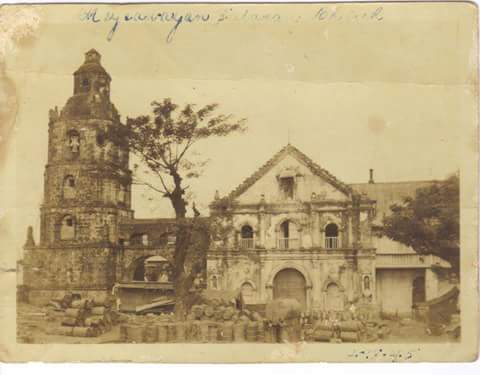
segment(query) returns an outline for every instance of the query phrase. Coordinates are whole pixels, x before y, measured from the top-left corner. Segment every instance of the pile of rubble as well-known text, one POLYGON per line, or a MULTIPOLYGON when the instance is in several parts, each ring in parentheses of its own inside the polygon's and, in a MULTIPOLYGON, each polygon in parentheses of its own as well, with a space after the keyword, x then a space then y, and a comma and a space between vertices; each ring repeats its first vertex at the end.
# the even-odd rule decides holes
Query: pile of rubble
POLYGON ((120 326, 120 341, 125 342, 145 343, 164 342, 248 342, 265 341, 265 324, 263 318, 257 313, 245 309, 241 310, 232 305, 214 305, 201 304, 192 306, 185 321, 176 321, 173 314, 148 314, 144 316, 133 316, 125 323, 120 326))
POLYGON ((115 311, 111 309, 111 300, 108 298, 86 299, 75 299, 67 294, 61 301, 51 301, 50 304, 55 310, 60 311, 62 317, 60 326, 55 327, 50 330, 49 334, 56 335, 84 337, 96 337, 110 330, 117 321, 118 315, 115 311))
POLYGON ((367 320, 362 317, 355 316, 348 313, 343 313, 331 314, 326 313, 313 317, 309 317, 304 325, 305 337, 306 341, 335 342, 333 343, 348 342, 352 343, 361 342, 373 342, 384 338, 390 334, 390 329, 387 324, 371 319, 367 320))

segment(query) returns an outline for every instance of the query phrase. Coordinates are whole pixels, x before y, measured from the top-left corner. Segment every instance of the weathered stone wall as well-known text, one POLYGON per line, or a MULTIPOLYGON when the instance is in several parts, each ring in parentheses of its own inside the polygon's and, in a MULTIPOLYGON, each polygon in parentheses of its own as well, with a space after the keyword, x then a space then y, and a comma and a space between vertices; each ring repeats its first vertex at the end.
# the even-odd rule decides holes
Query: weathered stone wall
MULTIPOLYGON (((338 238, 338 248, 344 248, 353 247, 354 243, 353 224, 351 209, 334 205, 325 205, 320 209, 315 209, 309 204, 298 204, 289 205, 271 205, 262 210, 255 210, 239 207, 235 208, 232 220, 233 229, 228 242, 232 248, 236 248, 240 237, 241 229, 245 224, 253 228, 256 247, 262 249, 274 249, 278 247, 278 241, 282 236, 280 225, 288 219, 294 226, 292 237, 298 239, 298 248, 325 248, 325 229, 328 224, 333 223, 337 225, 339 231, 338 238)), ((360 213, 359 232, 361 247, 368 248, 372 247, 371 230, 372 211, 370 207, 364 207, 360 213)))
POLYGON ((64 206, 47 208, 42 207, 41 212, 42 223, 41 232, 41 245, 62 246, 66 244, 78 244, 82 243, 86 244, 106 240, 113 242, 117 242, 118 238, 118 225, 121 220, 129 215, 129 213, 106 207, 78 207, 64 206), (71 215, 73 222, 73 228, 74 234, 72 238, 66 239, 62 239, 61 235, 63 218, 71 215))
POLYGON ((29 288, 30 300, 33 304, 44 302, 42 296, 48 296, 55 292, 62 293, 75 290, 92 291, 106 291, 111 289, 115 280, 115 256, 114 249, 110 247, 94 246, 88 247, 80 245, 72 246, 65 247, 46 248, 38 247, 25 249, 24 258, 24 284, 29 288))
POLYGON ((258 204, 263 194, 266 203, 284 202, 285 199, 281 192, 279 187, 278 178, 284 171, 289 170, 293 173, 295 180, 295 189, 293 201, 309 201, 313 192, 321 196, 325 199, 340 200, 348 200, 347 196, 320 177, 316 175, 304 164, 290 154, 280 161, 263 176, 259 179, 246 191, 236 198, 240 204, 258 204))
POLYGON ((131 204, 131 173, 128 169, 128 150, 114 145, 106 139, 107 128, 118 125, 109 120, 85 120, 63 119, 54 116, 49 123, 49 157, 45 172, 44 200, 41 211, 41 244, 52 244, 60 239, 62 220, 69 214, 74 222, 75 242, 84 242, 100 240, 103 226, 107 226, 108 238, 115 242, 118 238, 118 224, 121 218, 132 217, 131 204))
POLYGON ((45 168, 44 181, 44 198, 41 208, 40 245, 35 248, 32 234, 24 250, 24 282, 33 299, 44 299, 53 293, 78 290, 90 293, 104 293, 110 290, 117 278, 117 271, 123 269, 123 265, 119 266, 116 245, 119 241, 119 223, 133 217, 131 206, 131 172, 129 168, 129 150, 126 144, 112 141, 110 135, 121 127, 118 112, 110 101, 110 77, 100 63, 100 54, 93 49, 86 53, 84 64, 74 74, 74 92, 60 112, 56 108, 49 113, 48 136, 48 162, 45 168))
POLYGON ((332 283, 339 287, 343 304, 345 308, 351 300, 357 303, 372 304, 375 300, 375 273, 374 250, 362 250, 356 257, 356 265, 352 252, 338 250, 334 251, 319 250, 305 250, 301 251, 277 250, 267 251, 260 250, 239 252, 225 251, 210 251, 207 262, 208 284, 209 288, 229 290, 240 289, 244 283, 249 283, 253 288, 253 303, 265 303, 273 298, 273 292, 275 276, 282 270, 292 268, 298 271, 304 276, 306 283, 307 309, 322 310, 327 309, 327 287, 332 283), (369 277, 369 290, 364 290, 363 277, 369 277))

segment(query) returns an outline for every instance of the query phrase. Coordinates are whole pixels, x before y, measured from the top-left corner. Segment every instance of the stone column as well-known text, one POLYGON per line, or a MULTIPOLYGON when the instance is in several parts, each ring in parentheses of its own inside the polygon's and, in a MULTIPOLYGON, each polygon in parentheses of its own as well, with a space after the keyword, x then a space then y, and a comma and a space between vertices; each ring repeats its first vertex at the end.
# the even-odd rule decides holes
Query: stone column
POLYGON ((311 312, 313 304, 312 292, 312 288, 313 289, 311 284, 307 284, 306 287, 306 310, 309 312, 311 312))
POLYGON ((314 211, 313 213, 312 211, 313 219, 312 239, 312 243, 313 247, 319 247, 320 245, 320 223, 319 212, 314 211))
POLYGON ((259 245, 265 247, 265 214, 263 210, 261 210, 258 216, 258 234, 257 245, 259 245))
POLYGON ((297 230, 298 235, 298 239, 299 243, 298 248, 301 249, 303 245, 302 240, 303 227, 300 226, 297 230))
POLYGON ((353 221, 351 215, 348 219, 348 244, 347 242, 346 247, 348 247, 352 246, 353 231, 352 230, 352 223, 353 221))

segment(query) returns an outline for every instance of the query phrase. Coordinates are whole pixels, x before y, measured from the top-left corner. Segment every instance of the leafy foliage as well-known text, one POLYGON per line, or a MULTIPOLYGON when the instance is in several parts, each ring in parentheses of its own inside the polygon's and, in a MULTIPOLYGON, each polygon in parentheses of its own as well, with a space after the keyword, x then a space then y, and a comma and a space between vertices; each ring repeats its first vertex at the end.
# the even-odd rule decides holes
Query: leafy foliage
MULTIPOLYGON (((176 293, 178 297, 176 306, 181 308, 182 301, 189 292, 195 278, 201 272, 205 257, 201 252, 207 248, 204 239, 199 239, 207 230, 198 218, 198 211, 194 210, 194 219, 186 219, 187 195, 188 186, 184 186, 184 179, 199 178, 208 162, 199 158, 192 148, 198 141, 213 137, 223 137, 233 133, 245 131, 245 119, 235 120, 232 115, 216 114, 218 104, 209 104, 197 110, 195 105, 188 104, 181 108, 168 98, 160 102, 152 102, 152 114, 127 119, 126 124, 109 134, 109 139, 113 142, 126 146, 143 162, 152 175, 158 180, 158 185, 147 181, 139 181, 137 176, 137 183, 146 185, 170 200, 176 216, 176 241, 173 267, 176 293)), ((184 313, 180 311, 180 316, 184 313)))
POLYGON ((405 198, 403 204, 396 204, 391 206, 392 213, 384 219, 383 233, 388 237, 412 247, 416 251, 420 253, 433 253, 447 258, 458 253, 459 249, 459 175, 452 175, 444 181, 438 182, 430 186, 418 189, 414 198, 405 198))
MULTIPOLYGON (((152 115, 146 115, 133 118, 127 118, 126 124, 109 138, 116 138, 116 142, 126 142, 131 150, 139 157, 159 181, 160 185, 154 185, 148 182, 142 181, 142 183, 169 198, 177 200, 186 192, 182 184, 183 179, 200 177, 207 162, 206 160, 197 160, 198 155, 191 151, 193 145, 203 139, 214 137, 223 137, 235 132, 243 132, 245 128, 245 119, 235 120, 231 115, 215 114, 218 104, 209 104, 197 110, 194 104, 188 104, 181 109, 168 98, 160 102, 152 102, 152 115)), ((177 211, 181 208, 175 203, 174 208, 177 216, 184 216, 185 212, 177 211)))

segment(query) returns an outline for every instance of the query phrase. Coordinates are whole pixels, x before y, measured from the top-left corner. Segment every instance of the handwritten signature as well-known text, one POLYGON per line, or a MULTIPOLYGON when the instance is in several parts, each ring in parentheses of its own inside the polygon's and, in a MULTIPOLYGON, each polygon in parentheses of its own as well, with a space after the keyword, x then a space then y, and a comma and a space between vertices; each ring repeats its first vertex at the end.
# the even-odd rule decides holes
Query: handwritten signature
POLYGON ((170 43, 173 39, 180 25, 187 23, 207 23, 210 19, 210 13, 195 13, 187 12, 183 13, 177 12, 157 12, 148 14, 136 11, 138 12, 126 13, 121 15, 110 11, 101 16, 97 8, 93 8, 81 13, 80 20, 95 23, 113 23, 113 24, 107 36, 108 41, 112 40, 121 22, 138 23, 163 23, 172 24, 166 38, 167 43, 170 43))
MULTIPOLYGON (((246 9, 239 12, 234 8, 230 8, 214 16, 206 12, 193 12, 159 11, 146 13, 139 11, 120 13, 112 11, 101 12, 98 8, 89 8, 80 12, 80 21, 96 24, 101 23, 110 23, 111 27, 108 32, 107 37, 108 42, 112 40, 121 23, 162 23, 171 25, 166 37, 166 42, 171 43, 181 25, 188 24, 214 24, 218 25, 227 21, 238 22, 269 23, 281 22, 282 18, 280 14, 268 12, 260 13, 256 13, 246 9)), ((356 21, 360 22, 367 21, 382 21, 384 17, 383 7, 378 7, 371 10, 360 12, 340 7, 334 7, 330 8, 322 7, 314 12, 307 20, 320 22, 351 21, 356 21)), ((300 22, 304 21, 303 16, 295 16, 294 22, 300 22)))
POLYGON ((420 348, 416 349, 404 351, 388 351, 381 348, 376 350, 360 350, 352 352, 348 356, 352 358, 360 360, 381 361, 401 362, 408 361, 414 359, 415 353, 420 352, 420 348))

